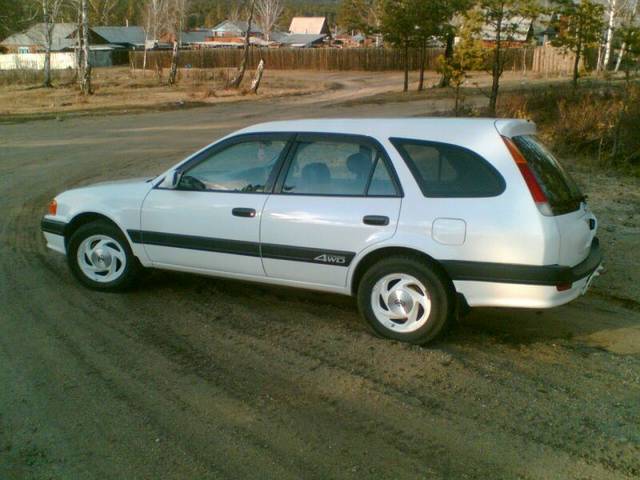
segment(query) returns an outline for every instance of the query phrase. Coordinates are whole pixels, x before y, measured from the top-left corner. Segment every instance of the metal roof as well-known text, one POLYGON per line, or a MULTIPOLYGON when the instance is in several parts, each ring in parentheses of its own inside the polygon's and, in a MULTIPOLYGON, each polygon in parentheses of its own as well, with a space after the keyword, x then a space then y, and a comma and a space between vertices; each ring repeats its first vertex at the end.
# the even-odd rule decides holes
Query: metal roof
POLYGON ((325 34, 294 34, 278 32, 272 32, 271 37, 272 40, 280 44, 293 46, 294 45, 305 46, 312 45, 312 44, 323 40, 326 36, 325 34))
MULTIPOLYGON (((213 32, 222 32, 229 31, 242 33, 246 31, 248 27, 248 23, 245 21, 239 21, 225 20, 217 25, 213 28, 213 32)), ((251 33, 262 33, 262 30, 256 25, 252 23, 251 29, 251 33)))
POLYGON ((123 27, 125 26, 97 26, 90 29, 111 44, 115 44, 144 45, 145 41, 145 32, 143 27, 137 26, 123 27))
POLYGON ((209 30, 197 30, 199 31, 182 32, 182 36, 181 38, 182 42, 188 44, 197 43, 201 43, 205 42, 207 38, 213 36, 209 30))
MULTIPOLYGON (((14 34, 8 37, 3 41, 0 44, 4 45, 21 46, 37 46, 44 47, 45 43, 45 23, 38 23, 23 32, 14 34)), ((57 51, 71 47, 76 44, 74 39, 69 38, 76 30, 76 25, 72 23, 57 23, 53 25, 52 42, 52 50, 57 51)))

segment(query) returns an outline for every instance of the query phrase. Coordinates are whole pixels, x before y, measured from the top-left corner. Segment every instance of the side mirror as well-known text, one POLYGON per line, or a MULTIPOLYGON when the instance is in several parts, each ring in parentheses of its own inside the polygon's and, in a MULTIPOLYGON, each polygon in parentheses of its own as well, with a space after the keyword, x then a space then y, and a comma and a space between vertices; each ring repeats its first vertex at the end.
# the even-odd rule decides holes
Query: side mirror
POLYGON ((175 171, 174 171, 170 181, 169 184, 169 188, 172 189, 177 189, 180 183, 183 173, 177 170, 175 171))

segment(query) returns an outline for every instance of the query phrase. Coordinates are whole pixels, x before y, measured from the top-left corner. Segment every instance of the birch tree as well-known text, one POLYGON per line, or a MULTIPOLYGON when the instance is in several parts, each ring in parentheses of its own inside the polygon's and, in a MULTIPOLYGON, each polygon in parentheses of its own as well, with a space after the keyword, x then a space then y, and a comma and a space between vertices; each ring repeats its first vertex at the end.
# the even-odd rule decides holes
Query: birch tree
POLYGON ((602 64, 598 66, 603 70, 607 70, 609 63, 611 54, 611 50, 617 13, 618 14, 618 0, 607 0, 607 28, 605 37, 604 54, 602 64))
POLYGON ((68 0, 35 0, 37 8, 40 10, 41 17, 43 21, 43 39, 45 52, 44 65, 44 74, 43 85, 46 89, 52 87, 51 76, 51 55, 54 31, 56 22, 58 21, 68 0))
POLYGON ((255 9, 256 7, 256 17, 257 23, 265 36, 266 41, 271 41, 271 33, 283 11, 283 7, 282 0, 256 0, 255 9))
POLYGON ((620 68, 622 61, 628 47, 629 43, 627 39, 631 33, 632 37, 634 31, 635 33, 637 27, 635 25, 637 18, 639 0, 631 0, 631 5, 627 5, 627 10, 622 26, 622 43, 618 55, 614 71, 618 72, 620 68))
POLYGON ((143 76, 145 76, 146 72, 148 53, 148 47, 149 41, 156 42, 165 22, 167 8, 167 0, 147 0, 146 8, 145 8, 144 13, 146 17, 145 40, 145 44, 143 56, 143 76))
POLYGON ((89 15, 88 0, 81 0, 82 33, 82 60, 81 91, 83 95, 92 95, 91 74, 92 69, 91 67, 89 41, 89 15))

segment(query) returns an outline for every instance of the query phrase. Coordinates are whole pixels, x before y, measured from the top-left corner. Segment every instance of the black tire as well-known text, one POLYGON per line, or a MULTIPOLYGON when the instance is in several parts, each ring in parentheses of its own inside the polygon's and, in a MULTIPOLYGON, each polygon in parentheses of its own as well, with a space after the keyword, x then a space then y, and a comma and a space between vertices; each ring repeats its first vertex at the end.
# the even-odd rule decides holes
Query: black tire
POLYGON ((78 281, 90 289, 109 292, 122 291, 127 289, 133 286, 142 269, 138 259, 134 256, 127 239, 118 227, 108 221, 102 220, 98 220, 81 226, 71 235, 67 245, 67 260, 71 271, 78 281), (84 240, 96 235, 103 235, 114 240, 121 249, 126 259, 124 267, 119 276, 112 281, 104 282, 96 281, 90 278, 83 272, 78 259, 78 249, 84 240))
POLYGON ((380 261, 369 268, 363 276, 358 286, 357 297, 359 310, 364 319, 378 336, 414 344, 423 345, 434 340, 443 334, 450 324, 455 311, 455 297, 451 283, 444 275, 439 272, 437 266, 431 265, 418 257, 406 256, 396 256, 380 261), (420 281, 426 289, 430 302, 430 312, 425 323, 414 331, 408 332, 400 332, 392 330, 378 320, 372 306, 372 296, 374 287, 378 281, 388 275, 401 274, 409 275, 420 281))

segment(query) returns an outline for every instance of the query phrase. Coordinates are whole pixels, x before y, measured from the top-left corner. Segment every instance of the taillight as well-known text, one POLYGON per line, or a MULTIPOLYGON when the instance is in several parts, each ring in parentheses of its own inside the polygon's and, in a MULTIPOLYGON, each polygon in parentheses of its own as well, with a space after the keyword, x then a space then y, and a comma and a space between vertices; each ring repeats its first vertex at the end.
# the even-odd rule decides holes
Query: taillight
POLYGON ((502 138, 510 153, 514 161, 518 167, 536 205, 541 213, 548 216, 553 215, 553 214, 546 195, 542 189, 527 161, 518 148, 510 138, 503 136, 502 138))
POLYGON ((57 214, 57 203, 55 199, 54 198, 48 205, 48 214, 54 216, 57 214))

